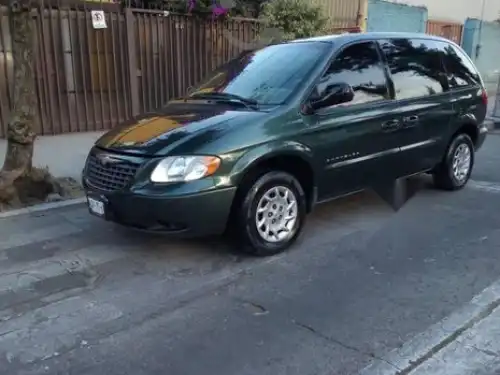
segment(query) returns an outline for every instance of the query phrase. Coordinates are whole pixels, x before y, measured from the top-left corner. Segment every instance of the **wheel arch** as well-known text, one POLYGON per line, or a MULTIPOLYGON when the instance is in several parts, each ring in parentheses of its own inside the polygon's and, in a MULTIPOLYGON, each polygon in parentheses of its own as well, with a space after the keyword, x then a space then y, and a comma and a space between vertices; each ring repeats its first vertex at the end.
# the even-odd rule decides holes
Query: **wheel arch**
POLYGON ((458 125, 448 141, 448 147, 456 136, 460 134, 467 134, 471 139, 475 148, 479 138, 479 124, 475 116, 471 115, 466 116, 462 117, 458 125))
POLYGON ((233 205, 237 203, 238 199, 248 185, 261 175, 269 171, 276 170, 280 170, 291 174, 299 181, 306 196, 307 207, 307 211, 310 212, 316 200, 317 188, 317 171, 314 165, 314 160, 312 150, 308 147, 297 142, 282 142, 269 145, 269 144, 261 146, 250 151, 240 158, 233 168, 232 174, 233 184, 238 187, 235 199, 233 205))

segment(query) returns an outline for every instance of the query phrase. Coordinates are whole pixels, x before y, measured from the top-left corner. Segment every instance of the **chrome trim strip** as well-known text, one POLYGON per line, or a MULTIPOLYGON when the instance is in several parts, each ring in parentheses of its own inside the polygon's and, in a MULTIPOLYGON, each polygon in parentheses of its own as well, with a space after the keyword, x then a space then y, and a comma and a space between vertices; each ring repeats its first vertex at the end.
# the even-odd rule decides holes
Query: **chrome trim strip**
POLYGON ((403 151, 406 151, 436 143, 438 141, 435 139, 430 139, 425 141, 419 142, 401 147, 391 149, 375 153, 352 159, 342 161, 335 163, 330 164, 325 167, 328 169, 334 169, 366 161, 371 160, 376 158, 393 154, 403 151))
POLYGON ((400 148, 395 148, 391 149, 375 153, 352 159, 339 162, 328 165, 327 164, 327 169, 339 168, 345 166, 358 163, 361 162, 388 155, 396 153, 400 151, 400 148))
POLYGON ((436 143, 436 140, 434 139, 431 139, 424 141, 408 145, 404 146, 400 148, 400 151, 405 151, 421 147, 431 144, 436 143))

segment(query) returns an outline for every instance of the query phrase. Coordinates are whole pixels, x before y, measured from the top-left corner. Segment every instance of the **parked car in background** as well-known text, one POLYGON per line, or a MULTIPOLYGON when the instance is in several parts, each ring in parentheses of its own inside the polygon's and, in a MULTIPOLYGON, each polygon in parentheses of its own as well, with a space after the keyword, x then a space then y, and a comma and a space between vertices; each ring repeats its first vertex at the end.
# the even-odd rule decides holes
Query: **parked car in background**
POLYGON ((426 172, 432 174, 437 187, 448 190, 462 189, 466 184, 473 168, 475 152, 483 145, 487 130, 483 122, 486 116, 487 98, 482 80, 475 66, 460 47, 446 39, 420 34, 392 33, 362 33, 319 37, 272 45, 256 51, 243 53, 218 69, 183 97, 171 101, 155 113, 150 113, 112 130, 100 138, 90 152, 82 175, 91 214, 131 227, 174 235, 195 236, 229 233, 237 237, 248 252, 264 256, 278 253, 292 245, 303 229, 307 215, 317 204, 391 180, 426 172))

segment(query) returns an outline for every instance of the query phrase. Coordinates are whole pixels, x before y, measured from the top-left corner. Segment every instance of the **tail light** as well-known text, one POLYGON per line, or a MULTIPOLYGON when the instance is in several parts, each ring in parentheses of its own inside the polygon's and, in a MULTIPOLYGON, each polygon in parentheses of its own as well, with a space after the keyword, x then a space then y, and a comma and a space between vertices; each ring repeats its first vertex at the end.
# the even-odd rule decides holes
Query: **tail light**
POLYGON ((486 106, 488 105, 488 95, 484 87, 482 90, 481 96, 483 104, 486 106))

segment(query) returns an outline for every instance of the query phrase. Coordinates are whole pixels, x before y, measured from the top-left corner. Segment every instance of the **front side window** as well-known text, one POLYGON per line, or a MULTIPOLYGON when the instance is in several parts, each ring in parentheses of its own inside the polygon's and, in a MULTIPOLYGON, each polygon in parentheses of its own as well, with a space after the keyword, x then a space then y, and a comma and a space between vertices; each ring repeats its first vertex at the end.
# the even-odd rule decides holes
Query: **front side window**
POLYGON ((342 83, 346 83, 352 86, 355 95, 353 101, 341 105, 348 105, 357 104, 389 99, 389 92, 383 67, 378 54, 375 44, 372 42, 365 42, 346 47, 334 60, 317 85, 315 93, 312 95, 321 97, 325 89, 330 85, 342 83))
POLYGON ((471 86, 475 86, 481 84, 480 79, 476 69, 465 54, 456 47, 446 42, 438 42, 444 54, 444 63, 449 79, 449 83, 452 88, 457 88, 471 86))
POLYGON ((384 40, 380 42, 381 48, 386 57, 394 84, 396 99, 405 99, 423 97, 441 93, 447 90, 448 86, 442 62, 442 55, 437 44, 433 40, 397 38, 399 39, 384 40))
POLYGON ((262 105, 277 105, 285 103, 291 95, 295 94, 299 88, 306 80, 316 66, 329 52, 332 44, 317 42, 304 42, 273 45, 256 51, 245 52, 213 72, 205 79, 191 90, 189 95, 204 93, 221 93, 234 95, 253 100, 262 105))

